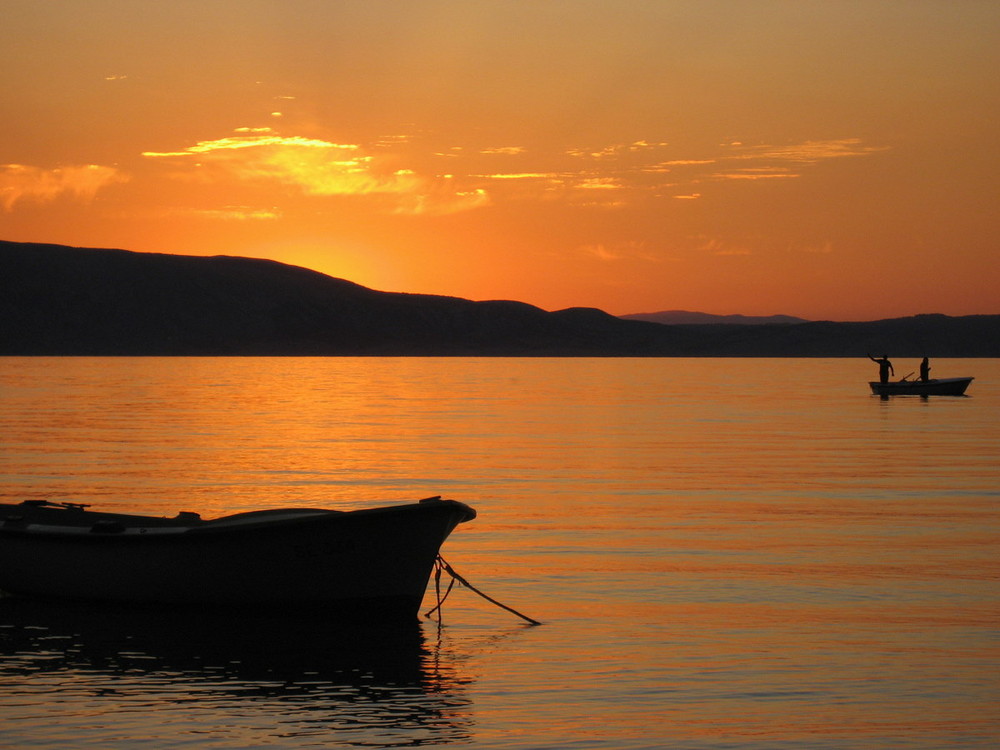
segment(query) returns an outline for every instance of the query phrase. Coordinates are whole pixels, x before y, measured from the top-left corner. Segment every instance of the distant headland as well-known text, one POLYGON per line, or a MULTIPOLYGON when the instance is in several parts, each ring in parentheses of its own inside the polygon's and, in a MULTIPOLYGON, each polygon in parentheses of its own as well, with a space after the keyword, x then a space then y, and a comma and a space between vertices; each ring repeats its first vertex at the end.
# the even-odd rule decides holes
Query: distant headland
POLYGON ((133 355, 470 356, 845 357, 875 352, 896 357, 1000 357, 1000 314, 953 317, 935 314, 869 322, 804 321, 788 317, 708 316, 677 311, 616 317, 593 308, 573 308, 551 312, 517 301, 477 301, 445 296, 381 292, 300 267, 266 260, 226 256, 205 257, 0 241, 0 355, 133 355))

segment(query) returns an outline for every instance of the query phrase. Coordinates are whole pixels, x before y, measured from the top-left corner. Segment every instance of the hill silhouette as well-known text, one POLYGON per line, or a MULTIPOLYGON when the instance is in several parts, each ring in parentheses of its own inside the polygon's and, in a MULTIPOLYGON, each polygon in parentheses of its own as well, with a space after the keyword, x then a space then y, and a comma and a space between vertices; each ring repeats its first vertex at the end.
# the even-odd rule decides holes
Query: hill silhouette
POLYGON ((716 315, 707 313, 678 310, 669 310, 657 312, 629 314, 618 316, 627 320, 641 320, 669 325, 686 325, 691 324, 708 325, 722 324, 745 325, 783 325, 808 322, 804 319, 785 315, 755 316, 746 316, 737 314, 725 315, 716 315))
POLYGON ((551 312, 517 301, 476 301, 444 296, 382 292, 299 267, 266 260, 226 256, 205 257, 0 241, 0 355, 221 355, 626 356, 863 356, 868 351, 906 357, 1000 357, 1000 316, 953 317, 928 315, 866 323, 811 322, 783 325, 671 325, 622 319, 588 307, 551 312))

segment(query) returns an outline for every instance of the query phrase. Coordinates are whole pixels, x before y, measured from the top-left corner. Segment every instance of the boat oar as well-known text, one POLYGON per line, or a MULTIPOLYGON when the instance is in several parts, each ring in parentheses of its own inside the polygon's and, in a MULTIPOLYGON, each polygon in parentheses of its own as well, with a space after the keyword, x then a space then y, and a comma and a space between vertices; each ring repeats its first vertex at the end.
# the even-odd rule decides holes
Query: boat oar
POLYGON ((446 592, 443 598, 439 596, 439 601, 435 607, 426 613, 428 617, 435 611, 439 609, 450 592, 451 588, 455 581, 464 586, 488 601, 501 608, 512 613, 532 625, 540 625, 541 623, 494 599, 475 587, 459 574, 439 555, 436 560, 438 567, 436 585, 442 569, 447 572, 453 579, 446 592))
POLYGON ((901 378, 899 382, 906 382, 907 378, 914 374, 912 370, 911 373, 909 373, 901 378))

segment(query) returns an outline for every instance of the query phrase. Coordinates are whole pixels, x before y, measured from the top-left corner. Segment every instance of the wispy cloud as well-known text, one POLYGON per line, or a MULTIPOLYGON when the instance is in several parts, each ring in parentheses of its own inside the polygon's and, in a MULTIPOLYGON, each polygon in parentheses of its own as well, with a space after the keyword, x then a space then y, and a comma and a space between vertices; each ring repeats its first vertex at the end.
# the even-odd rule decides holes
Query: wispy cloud
POLYGON ((735 159, 789 162, 801 165, 812 165, 830 159, 865 156, 887 150, 887 147, 867 146, 858 138, 811 141, 783 146, 763 145, 748 147, 741 143, 734 144, 738 152, 728 157, 735 159))
POLYGON ((239 128, 235 135, 200 142, 180 150, 143 152, 144 157, 158 160, 165 159, 178 163, 194 162, 199 169, 200 179, 214 181, 237 180, 241 182, 275 182, 291 186, 310 196, 379 196, 393 199, 387 210, 393 213, 451 213, 485 205, 489 199, 483 189, 454 190, 447 177, 422 176, 412 169, 399 167, 392 158, 368 152, 359 144, 347 144, 297 136, 282 136, 270 128, 239 128))
POLYGON ((584 245, 580 249, 583 253, 593 258, 606 262, 620 260, 623 256, 619 253, 614 251, 603 244, 584 245))
POLYGON ((798 179, 814 166, 826 160, 868 156, 887 149, 864 144, 859 138, 808 141, 783 145, 749 144, 735 140, 709 147, 706 153, 687 153, 665 141, 649 139, 545 153, 516 144, 431 144, 429 135, 390 134, 365 145, 281 133, 274 127, 241 127, 224 137, 201 141, 177 150, 145 151, 146 159, 171 163, 178 177, 220 184, 263 185, 275 183, 291 187, 303 195, 319 197, 366 196, 383 212, 401 214, 449 214, 506 201, 562 201, 574 205, 615 209, 642 200, 673 198, 687 201, 712 198, 710 183, 763 183, 798 179))
POLYGON ((599 160, 618 159, 631 154, 647 153, 659 151, 669 146, 667 142, 651 142, 644 140, 633 141, 635 142, 608 145, 597 148, 572 148, 567 151, 568 155, 572 156, 599 160))
POLYGON ((238 221, 266 221, 279 219, 282 215, 278 209, 268 209, 245 206, 226 206, 219 209, 194 209, 185 211, 171 210, 171 214, 183 213, 188 216, 213 220, 238 221))
POLYGON ((825 240, 817 244, 805 245, 799 249, 800 252, 813 255, 827 255, 833 253, 835 249, 831 240, 825 240))
POLYGON ((481 150, 479 153, 489 155, 493 154, 506 155, 516 155, 525 153, 526 149, 524 147, 516 146, 508 146, 504 147, 492 147, 481 150))
POLYGON ((247 149, 258 149, 272 147, 300 149, 332 149, 349 152, 355 151, 360 147, 352 144, 337 144, 317 139, 309 139, 297 136, 284 137, 274 133, 271 127, 251 128, 241 127, 234 130, 240 135, 205 141, 201 141, 194 145, 178 151, 157 152, 153 151, 142 152, 145 157, 185 157, 193 155, 247 149))
POLYGON ((880 146, 866 146, 859 138, 849 138, 806 142, 777 146, 766 144, 748 146, 738 141, 726 144, 727 152, 714 162, 721 166, 733 165, 733 169, 718 171, 708 177, 713 180, 736 180, 753 181, 797 178, 803 176, 803 171, 822 162, 834 159, 869 156, 888 149, 880 146))
POLYGON ((718 172, 711 175, 712 179, 721 180, 754 180, 785 179, 798 178, 802 174, 792 172, 787 169, 778 167, 760 167, 756 168, 739 169, 726 172, 718 172))
POLYGON ((734 244, 731 242, 718 237, 711 237, 704 235, 698 235, 691 238, 692 245, 695 250, 709 255, 720 256, 747 256, 753 254, 751 250, 746 246, 734 244))
POLYGON ((619 190, 623 188, 622 184, 616 177, 584 177, 575 184, 574 187, 587 190, 619 190))
POLYGON ((706 154, 684 154, 667 142, 655 140, 643 140, 597 147, 579 147, 566 150, 563 171, 534 171, 523 149, 491 149, 479 153, 518 156, 508 164, 518 167, 505 171, 500 169, 478 176, 494 182, 517 181, 524 184, 523 188, 508 196, 517 199, 531 199, 530 187, 533 182, 539 192, 536 197, 559 195, 576 204, 611 207, 624 206, 641 197, 655 196, 694 201, 706 194, 706 184, 714 182, 761 182, 799 179, 812 167, 826 160, 868 156, 885 151, 885 147, 865 145, 859 137, 828 140, 815 140, 775 146, 768 144, 749 145, 737 140, 721 144, 706 154), (588 196, 581 204, 580 195, 588 196))
POLYGON ((655 262, 661 259, 648 251, 645 241, 624 241, 610 244, 605 243, 591 244, 580 246, 577 250, 584 255, 605 262, 613 262, 625 260, 642 260, 655 262))
POLYGON ((480 177, 493 180, 536 180, 561 181, 566 178, 566 174, 551 172, 521 172, 519 173, 500 173, 485 175, 479 175, 480 177))
POLYGON ((98 191, 110 185, 127 181, 129 177, 113 167, 90 164, 91 165, 66 166, 49 169, 19 164, 0 165, 0 203, 5 211, 11 211, 19 201, 46 202, 67 195, 79 200, 87 201, 93 199, 98 191))

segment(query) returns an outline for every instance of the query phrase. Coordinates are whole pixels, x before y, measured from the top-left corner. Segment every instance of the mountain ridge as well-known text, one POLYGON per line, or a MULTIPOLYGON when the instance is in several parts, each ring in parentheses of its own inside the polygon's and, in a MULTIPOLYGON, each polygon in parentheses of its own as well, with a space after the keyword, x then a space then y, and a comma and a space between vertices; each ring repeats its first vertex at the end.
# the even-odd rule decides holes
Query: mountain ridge
POLYGON ((446 356, 864 356, 867 351, 899 357, 1000 357, 1000 315, 964 316, 927 315, 859 323, 811 322, 783 325, 671 325, 620 318, 594 308, 572 308, 550 312, 523 302, 504 300, 473 301, 458 297, 378 291, 312 270, 275 261, 234 256, 197 256, 0 241, 0 355, 151 355, 446 356))
POLYGON ((682 310, 666 310, 650 313, 636 313, 617 316, 627 320, 639 320, 667 325, 714 325, 721 324, 744 325, 784 325, 811 322, 805 319, 789 315, 747 316, 739 314, 720 315, 707 313, 682 310))

